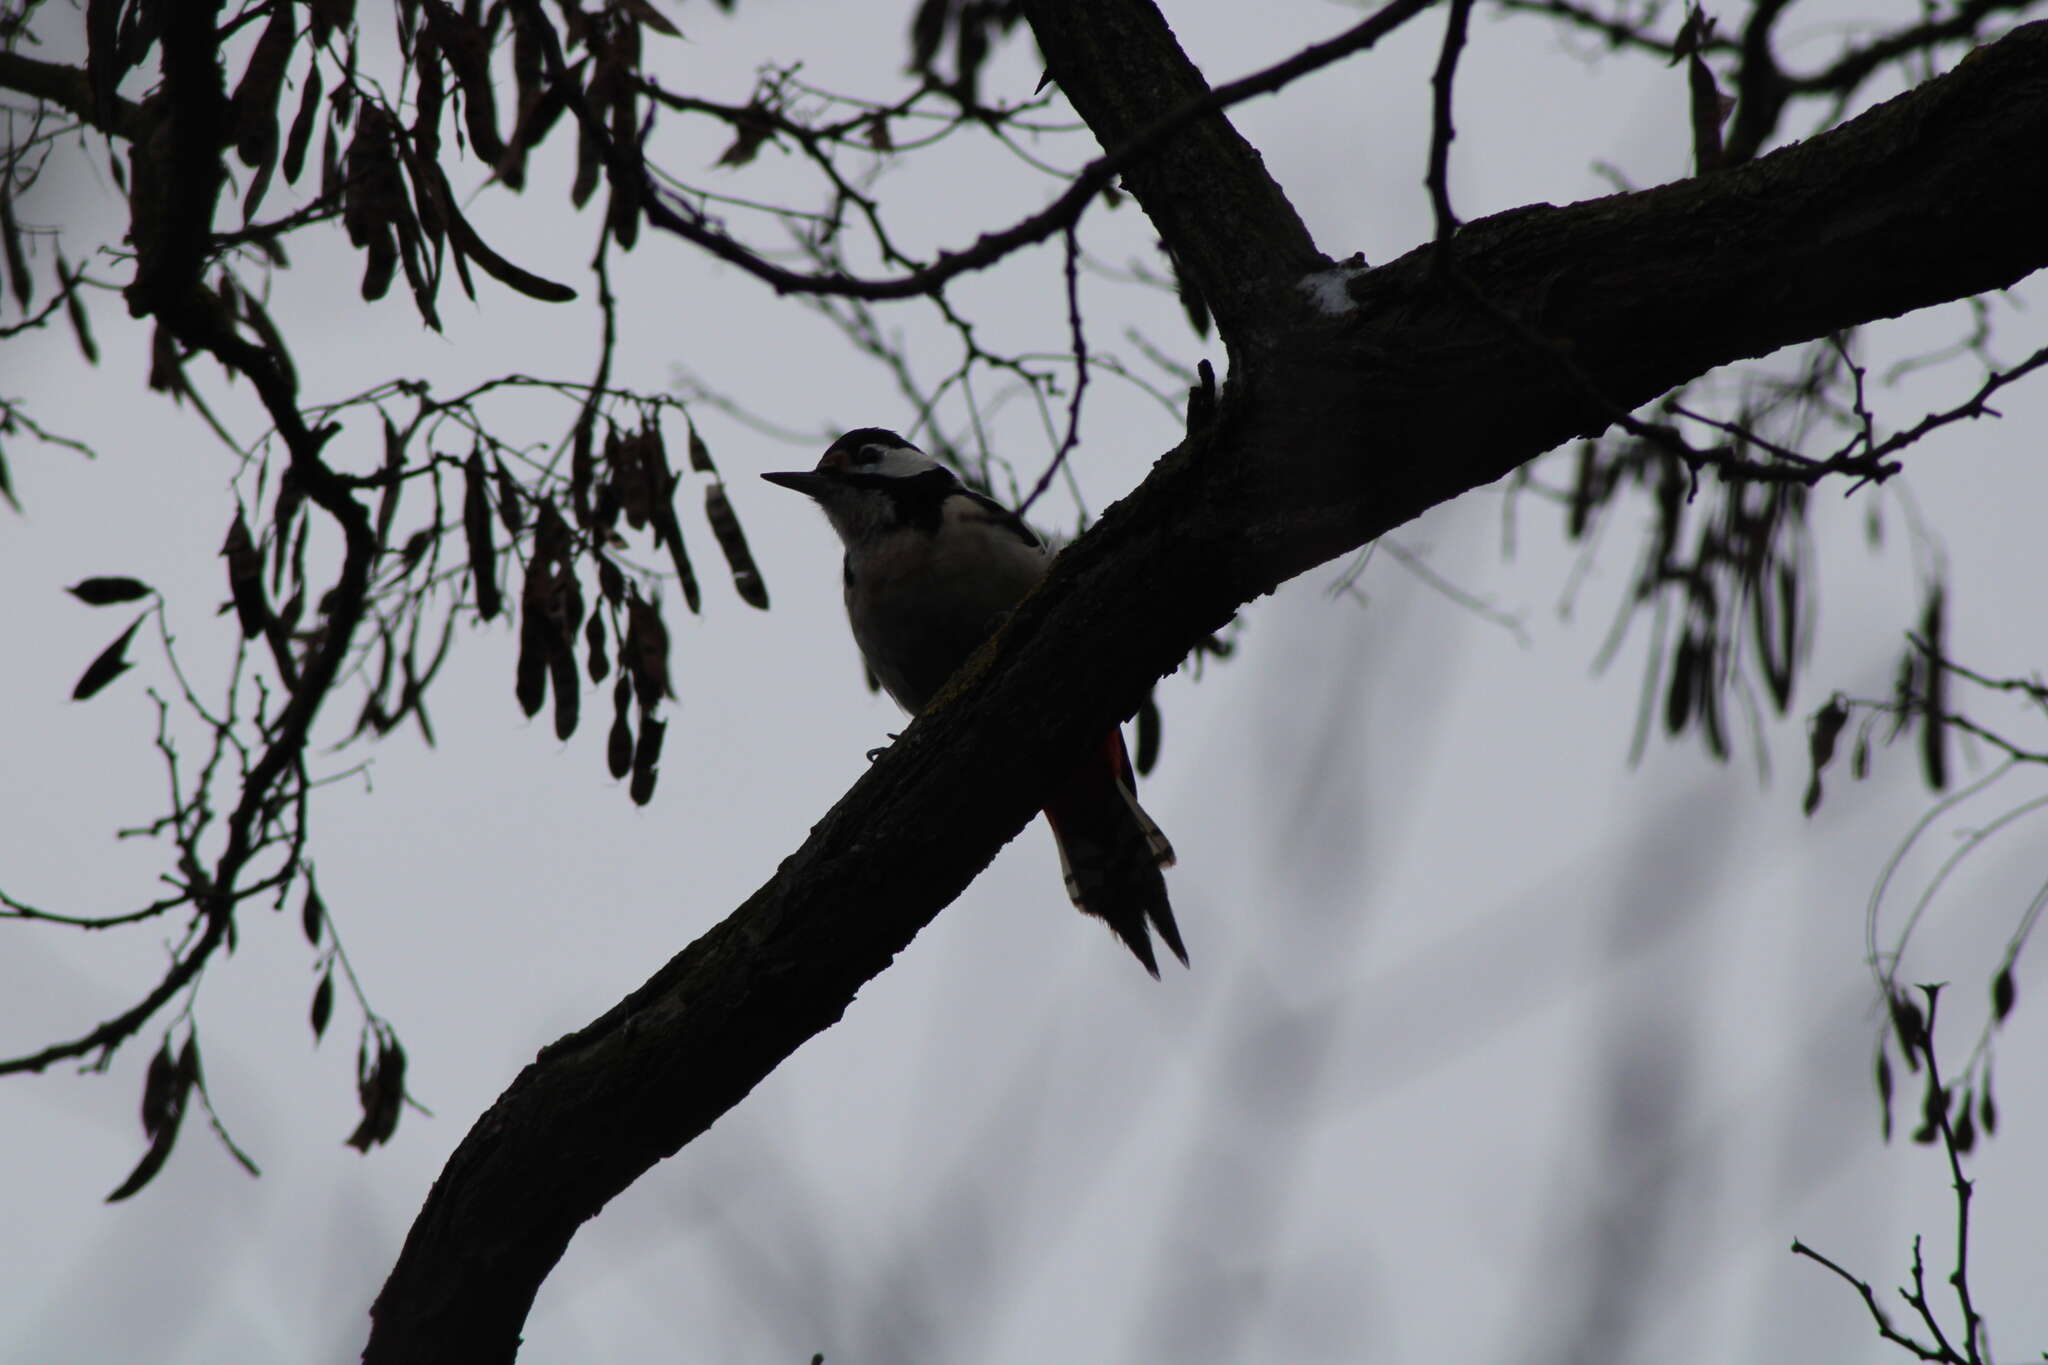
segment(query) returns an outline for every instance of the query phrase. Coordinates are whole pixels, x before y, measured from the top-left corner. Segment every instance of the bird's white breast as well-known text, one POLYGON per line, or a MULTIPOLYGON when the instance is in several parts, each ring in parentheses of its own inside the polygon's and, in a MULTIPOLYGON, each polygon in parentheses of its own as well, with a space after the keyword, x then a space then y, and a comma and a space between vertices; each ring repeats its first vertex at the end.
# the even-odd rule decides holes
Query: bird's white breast
POLYGON ((954 497, 943 502, 937 533, 905 525, 873 538, 848 555, 847 607, 854 636, 875 676, 906 710, 918 711, 1044 573, 1049 558, 1043 548, 1027 544, 995 514, 967 497, 954 497))

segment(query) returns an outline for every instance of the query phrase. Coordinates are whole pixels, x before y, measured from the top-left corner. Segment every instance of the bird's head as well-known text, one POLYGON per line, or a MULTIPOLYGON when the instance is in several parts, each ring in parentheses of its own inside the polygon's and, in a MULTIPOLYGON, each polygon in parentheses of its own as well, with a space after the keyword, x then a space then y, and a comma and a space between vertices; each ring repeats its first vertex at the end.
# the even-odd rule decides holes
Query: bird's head
POLYGON ((818 502, 849 547, 910 520, 913 509, 931 506, 961 486, 953 472, 893 431, 870 427, 849 431, 832 443, 813 470, 763 473, 763 479, 805 494, 818 502))

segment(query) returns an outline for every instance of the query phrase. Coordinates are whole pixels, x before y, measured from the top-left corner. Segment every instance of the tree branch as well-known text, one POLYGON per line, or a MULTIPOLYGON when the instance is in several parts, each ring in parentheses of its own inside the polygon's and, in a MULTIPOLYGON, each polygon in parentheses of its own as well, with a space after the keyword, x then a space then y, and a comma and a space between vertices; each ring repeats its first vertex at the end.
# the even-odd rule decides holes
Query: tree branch
POLYGON ((157 317, 174 336, 251 381, 288 452, 289 468, 311 501, 335 519, 344 537, 343 561, 323 602, 326 630, 295 679, 282 652, 278 662, 292 692, 242 783, 220 853, 192 893, 205 923, 155 987, 131 1009, 90 1031, 26 1056, 0 1061, 0 1071, 38 1071, 60 1060, 112 1049, 133 1034, 192 980, 231 936, 234 910, 248 891, 237 884, 262 849, 266 810, 278 788, 302 763, 314 720, 341 673, 364 608, 378 543, 369 516, 348 482, 321 459, 321 450, 339 426, 311 430, 297 404, 296 384, 287 356, 238 335, 223 303, 202 282, 211 247, 210 229, 223 184, 228 108, 215 21, 221 0, 191 0, 163 27, 163 116, 132 151, 136 190, 131 214, 139 268, 127 291, 131 314, 157 317))
POLYGON ((112 97, 109 120, 103 124, 96 120, 90 80, 82 67, 42 61, 12 51, 0 50, 0 89, 11 90, 55 105, 113 136, 136 141, 145 136, 149 127, 141 106, 119 96, 112 97))
MULTIPOLYGON (((1245 602, 1608 419, 1557 368, 1431 269, 1428 248, 1349 281, 1350 309, 1267 272, 1248 313, 1297 320, 1241 361, 1214 418, 1161 460, 1145 483, 1060 556, 1044 584, 752 897, 601 1019, 543 1051, 463 1140, 427 1199, 373 1312, 368 1362, 509 1361, 534 1294, 581 1222, 739 1101, 805 1040, 838 1020, 854 998, 1030 819, 1070 753, 1138 706, 1148 687, 1245 602)), ((1634 406, 1711 367, 1882 316, 2007 285, 2048 262, 2048 160, 2048 25, 2033 25, 1844 128, 1727 173, 1562 209, 1539 206, 1465 225, 1458 258, 1472 284, 1572 352, 1603 395, 1634 406)), ((1207 240, 1247 228, 1240 210, 1270 188, 1226 147, 1215 162, 1179 162, 1204 193, 1169 195, 1164 220, 1207 240)), ((1299 262, 1303 238, 1269 219, 1268 260, 1299 262)))
MULTIPOLYGON (((1233 104, 1269 92, 1366 48, 1430 6, 1435 0, 1393 0, 1370 18, 1275 65, 1211 90, 1194 71, 1149 3, 1090 6, 1061 1, 1059 26, 1079 30, 1115 11, 1146 10, 1152 22, 1139 25, 1150 63, 1177 62, 1181 67, 1148 89, 1140 82, 1113 87, 1116 97, 1087 117, 1109 152, 1084 167, 1066 190, 1045 209, 957 250, 943 251, 921 268, 888 278, 864 279, 837 272, 802 272, 772 262, 694 213, 679 211, 635 158, 617 146, 600 114, 571 81, 564 85, 565 98, 587 133, 605 147, 611 175, 634 177, 635 193, 648 222, 747 272, 782 293, 881 300, 933 295, 953 278, 987 268, 1017 251, 1069 229, 1106 185, 1122 173, 1131 184, 1153 184, 1154 194, 1138 193, 1154 219, 1191 232, 1203 222, 1227 223, 1210 204, 1176 213, 1174 201, 1216 192, 1218 183, 1181 185, 1161 167, 1216 164, 1219 144, 1244 214, 1236 232, 1206 233, 1204 259, 1195 266, 1199 282, 1227 301, 1245 283, 1232 268, 1250 267, 1252 281, 1312 269, 1322 261, 1305 229, 1252 152, 1218 112, 1233 104), (1230 237, 1250 238, 1269 231, 1263 254, 1230 245, 1230 237)), ((541 35, 551 80, 561 82, 569 65, 549 30, 541 35)), ((1111 43, 1107 52, 1090 52, 1089 61, 1122 60, 1126 70, 1152 69, 1111 43)), ((1078 76, 1079 106, 1101 82, 1078 76)))

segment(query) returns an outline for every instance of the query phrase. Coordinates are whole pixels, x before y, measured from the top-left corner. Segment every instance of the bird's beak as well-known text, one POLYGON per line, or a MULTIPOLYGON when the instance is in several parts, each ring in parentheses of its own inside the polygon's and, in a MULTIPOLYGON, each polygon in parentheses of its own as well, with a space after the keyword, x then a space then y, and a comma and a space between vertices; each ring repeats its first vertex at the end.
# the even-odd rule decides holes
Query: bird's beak
POLYGON ((814 498, 820 498, 832 482, 831 476, 815 471, 795 471, 791 472, 767 472, 760 476, 767 481, 805 494, 814 498))

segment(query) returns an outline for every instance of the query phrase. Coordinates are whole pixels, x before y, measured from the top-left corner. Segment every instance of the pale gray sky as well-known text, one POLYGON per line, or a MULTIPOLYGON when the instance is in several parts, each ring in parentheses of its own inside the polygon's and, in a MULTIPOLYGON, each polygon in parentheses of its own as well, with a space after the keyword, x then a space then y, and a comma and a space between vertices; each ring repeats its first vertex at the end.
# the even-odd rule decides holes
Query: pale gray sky
MULTIPOLYGON (((1522 620, 1529 644, 1447 601, 1381 554, 1345 599, 1333 564, 1247 610, 1237 658, 1161 687, 1166 747, 1145 799, 1182 854, 1170 881, 1195 965, 1152 984, 1101 929, 1068 910, 1043 826, 1031 827, 852 1009, 701 1140, 632 1188, 580 1235, 534 1308, 523 1361, 913 1362, 1891 1360, 1850 1291, 1786 1250, 1797 1235, 1886 1287, 1903 1279, 1913 1231, 1945 1274, 1953 1216, 1940 1160, 1877 1134, 1863 912, 1880 863, 1927 805, 1903 751, 1803 822, 1804 731, 1788 722, 1768 734, 1774 777, 1660 744, 1627 769, 1643 629, 1604 678, 1588 671, 1636 549, 1617 526, 1568 622, 1556 610, 1571 562, 1542 503, 1520 503, 1516 557, 1501 557, 1502 493, 1482 489, 1397 535, 1438 572, 1522 620)), ((708 582, 702 619, 673 618, 676 706, 656 801, 640 810, 605 776, 595 721, 564 746, 515 707, 505 624, 467 636, 436 693, 437 751, 404 732, 370 751, 370 776, 322 794, 313 845, 324 895, 372 999, 404 1037, 420 1114, 368 1159, 340 1145, 354 1123, 352 1003, 316 1050, 304 1018, 313 982, 295 916, 245 910, 239 952, 209 971, 198 1010, 213 1097, 265 1176, 250 1181, 195 1122, 163 1175, 125 1206, 100 1203, 143 1150, 135 1107, 153 1032, 99 1078, 57 1073, 0 1082, 9 1171, 0 1187, 0 1361, 344 1361, 362 1346, 367 1306, 448 1151, 537 1048, 600 1012, 770 875, 900 718, 864 689, 838 604, 837 543, 814 511, 752 476, 813 458, 705 410, 700 417, 776 601, 768 615, 741 606, 716 569, 693 480, 679 497, 708 582)), ((186 660, 217 676, 233 461, 188 413, 141 389, 149 338, 100 305, 103 365, 88 373, 62 333, 11 350, 0 388, 103 452, 97 463, 9 442, 23 514, 0 524, 7 668, 0 886, 72 913, 110 913, 152 897, 163 850, 110 837, 159 811, 162 771, 149 748, 158 652, 89 706, 65 701, 77 672, 129 617, 77 605, 59 589, 92 573, 132 573, 167 591, 186 660)), ((1687 172, 1680 73, 1571 57, 1545 27, 1479 20, 1462 74, 1453 191, 1465 216, 1604 192, 1600 160, 1647 186, 1687 172)), ((910 421, 888 380, 803 309, 650 233, 619 265, 623 385, 663 388, 680 367, 802 431, 910 421)), ((1423 124, 1437 25, 1427 19, 1381 50, 1234 113, 1331 255, 1390 259, 1428 235, 1423 124)), ((397 372, 450 388, 506 369, 583 378, 595 323, 482 282, 478 305, 444 292, 445 338, 422 331, 402 291, 365 311, 350 258, 306 247, 277 295, 310 396, 340 397, 397 372)), ((2040 392, 1911 455, 1908 493, 1947 540, 1954 654, 1997 674, 2039 665, 2040 392)), ((1980 1152, 1975 1284, 2004 1353, 2048 1348, 2037 1149, 2048 1127, 2047 1032, 2023 962, 2020 1009, 1999 1044, 2002 1136, 1980 1152)), ((881 96, 900 86, 902 25, 875 8, 749 0, 732 20, 693 4, 660 61, 671 86, 743 100, 758 62, 801 60, 814 84, 881 96)), ((1863 548, 1864 498, 1822 491, 1822 622, 1802 709, 1835 685, 1883 691, 1915 584, 1897 485, 1882 495, 1888 552, 1863 548)), ((162 930, 121 938, 4 926, 0 1047, 11 1054, 87 1028, 134 999, 163 963, 162 930)), ((2026 825, 1973 861, 1934 905, 1907 975, 1958 982, 1950 1041, 1973 1038, 1990 965, 2044 874, 2039 835, 2026 825)), ((1352 8, 1174 3, 1167 13, 1212 81, 1239 75, 1353 22, 1352 8)), ((1043 201, 1051 186, 979 151, 902 177, 925 243, 957 243, 1043 201)), ((1136 482, 1176 428, 1152 401, 1098 374, 1077 467, 1096 509, 1136 482)), ((591 231, 557 217, 567 168, 550 161, 521 200, 484 192, 474 212, 500 251, 580 287, 591 231)), ((1065 340, 1055 251, 956 289, 998 344, 1057 349, 1065 340)), ((1090 280, 1091 338, 1122 355, 1135 325, 1189 364, 1200 354, 1170 299, 1090 280)), ((1130 203, 1088 220, 1090 250, 1113 264, 1149 256, 1153 234, 1130 203)), ((1891 923, 1963 829, 2044 790, 2023 776, 1935 834, 1891 923)), ((1961 395, 1971 375, 1951 366, 1882 401, 1896 424, 1961 395)), ((1027 476, 1049 447, 1035 416, 1011 402, 993 430, 1027 476)), ((109 212, 107 188, 80 181, 46 191, 67 223, 109 212)), ((989 85, 1018 95, 1039 74, 1023 40, 996 61, 989 85)), ((1901 354, 1955 320, 1911 318, 1872 337, 1901 354)), ((950 353, 920 313, 892 314, 937 373, 950 353)), ((791 182, 771 149, 734 191, 769 197, 791 182)), ((376 427, 358 416, 335 449, 360 467, 377 459, 376 427)), ((258 428, 205 365, 194 369, 239 432, 258 428)), ((533 440, 552 440, 565 415, 536 408, 533 440)), ((1042 150, 1069 167, 1090 150, 1074 139, 1042 150)))

